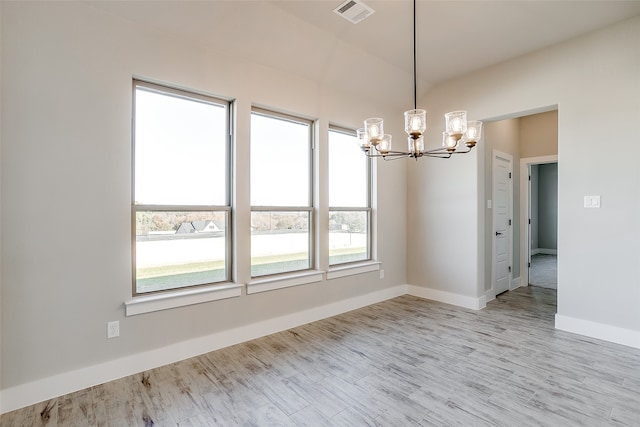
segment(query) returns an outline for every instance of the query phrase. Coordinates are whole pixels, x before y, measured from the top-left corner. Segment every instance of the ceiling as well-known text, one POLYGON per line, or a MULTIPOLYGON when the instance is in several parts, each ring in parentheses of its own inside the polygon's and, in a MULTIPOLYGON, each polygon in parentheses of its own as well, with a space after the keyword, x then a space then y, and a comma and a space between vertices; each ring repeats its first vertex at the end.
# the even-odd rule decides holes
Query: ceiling
MULTIPOLYGON (((364 0, 365 4, 376 10, 371 16, 357 24, 353 24, 333 12, 344 0, 302 0, 220 1, 86 1, 86 5, 116 15, 157 32, 208 46, 238 58, 286 71, 356 94, 376 93, 393 105, 406 105, 412 98, 412 2, 408 0, 364 0)), ((504 1, 437 1, 417 0, 417 44, 419 92, 423 93, 432 85, 564 41, 640 14, 640 1, 580 1, 528 1, 524 0, 504 1)))

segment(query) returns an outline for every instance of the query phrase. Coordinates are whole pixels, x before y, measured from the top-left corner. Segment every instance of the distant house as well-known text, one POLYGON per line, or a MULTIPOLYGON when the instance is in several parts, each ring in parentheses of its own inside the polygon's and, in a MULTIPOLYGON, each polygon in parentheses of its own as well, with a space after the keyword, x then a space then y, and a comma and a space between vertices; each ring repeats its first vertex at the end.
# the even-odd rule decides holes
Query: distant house
POLYGON ((213 220, 199 220, 197 221, 187 222, 183 222, 176 231, 176 234, 208 233, 222 230, 213 220))

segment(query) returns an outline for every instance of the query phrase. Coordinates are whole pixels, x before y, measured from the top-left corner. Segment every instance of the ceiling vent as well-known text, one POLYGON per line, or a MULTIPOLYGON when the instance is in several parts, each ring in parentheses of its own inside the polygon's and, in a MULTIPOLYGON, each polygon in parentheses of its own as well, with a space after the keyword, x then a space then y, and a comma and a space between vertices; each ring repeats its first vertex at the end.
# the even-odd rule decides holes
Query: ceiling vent
POLYGON ((356 24, 368 17, 375 12, 373 9, 368 6, 357 0, 347 0, 335 9, 334 8, 334 12, 339 15, 351 22, 356 24))

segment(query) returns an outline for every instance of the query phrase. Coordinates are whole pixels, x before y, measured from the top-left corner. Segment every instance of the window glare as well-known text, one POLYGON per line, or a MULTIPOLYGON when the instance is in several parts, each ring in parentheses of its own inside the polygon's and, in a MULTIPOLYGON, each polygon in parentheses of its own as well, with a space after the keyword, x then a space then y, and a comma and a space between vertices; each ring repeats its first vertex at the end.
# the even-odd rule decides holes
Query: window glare
POLYGON ((309 137, 310 125, 302 123, 296 123, 286 120, 273 117, 268 117, 253 113, 251 120, 251 205, 256 206, 305 206, 309 205, 310 171, 309 155, 310 151, 309 137))
POLYGON ((335 131, 329 131, 329 206, 334 207, 367 207, 367 159, 358 146, 354 135, 348 135, 344 133, 335 131))
POLYGON ((226 107, 156 92, 138 87, 136 91, 135 116, 135 204, 176 205, 186 204, 195 205, 226 205, 227 142, 226 129, 226 107))

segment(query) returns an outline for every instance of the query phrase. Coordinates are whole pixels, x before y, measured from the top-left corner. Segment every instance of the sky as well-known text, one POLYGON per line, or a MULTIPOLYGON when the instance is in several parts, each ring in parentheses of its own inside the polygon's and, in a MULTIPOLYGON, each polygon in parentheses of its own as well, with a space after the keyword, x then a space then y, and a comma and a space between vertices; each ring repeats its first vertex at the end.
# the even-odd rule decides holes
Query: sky
MULTIPOLYGON (((140 87, 136 90, 135 109, 135 200, 137 204, 154 205, 227 205, 226 181, 227 155, 227 122, 225 105, 205 102, 197 102, 176 96, 169 96, 140 87)), ((276 119, 254 112, 251 123, 251 205, 256 206, 307 206, 311 205, 310 196, 310 122, 276 119)), ((339 132, 329 132, 329 203, 331 207, 366 207, 366 158, 357 145, 355 136, 339 132), (353 193, 361 196, 354 198, 353 193)))

